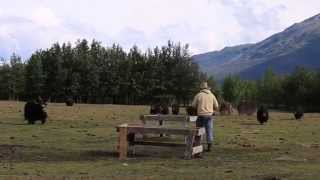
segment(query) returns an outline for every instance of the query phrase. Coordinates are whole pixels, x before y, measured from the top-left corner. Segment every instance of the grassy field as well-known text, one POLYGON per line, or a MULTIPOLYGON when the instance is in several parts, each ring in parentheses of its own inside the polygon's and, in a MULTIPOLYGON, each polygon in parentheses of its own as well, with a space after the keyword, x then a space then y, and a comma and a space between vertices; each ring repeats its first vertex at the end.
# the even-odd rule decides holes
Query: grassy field
POLYGON ((23 107, 24 103, 18 102, 0 101, 0 179, 139 179, 266 179, 320 179, 320 114, 306 114, 302 121, 295 121, 291 113, 271 112, 271 118, 265 126, 258 125, 254 116, 217 116, 215 123, 215 140, 213 151, 209 153, 205 153, 202 159, 182 160, 183 149, 139 147, 136 150, 136 155, 125 161, 118 161, 115 149, 117 140, 116 125, 127 122, 139 122, 139 115, 148 112, 148 107, 142 106, 94 105, 83 105, 77 104, 72 107, 68 107, 63 104, 48 104, 49 119, 47 124, 28 125, 23 119, 23 107))

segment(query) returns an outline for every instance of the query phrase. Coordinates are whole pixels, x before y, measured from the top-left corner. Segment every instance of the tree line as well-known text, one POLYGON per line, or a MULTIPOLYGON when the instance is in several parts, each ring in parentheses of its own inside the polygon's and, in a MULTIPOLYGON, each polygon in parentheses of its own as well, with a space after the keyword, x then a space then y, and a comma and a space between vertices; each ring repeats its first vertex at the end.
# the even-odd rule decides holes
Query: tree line
POLYGON ((231 102, 235 105, 242 101, 247 101, 266 105, 271 108, 279 109, 292 110, 299 108, 303 108, 305 111, 320 112, 320 98, 319 94, 320 90, 320 71, 314 71, 308 70, 302 67, 297 67, 293 73, 285 75, 278 75, 273 72, 271 68, 266 71, 262 79, 255 81, 242 80, 237 76, 228 76, 224 81, 221 88, 222 96, 226 101, 231 102))
POLYGON ((169 41, 166 46, 150 48, 143 52, 135 45, 127 53, 120 45, 114 44, 110 47, 103 47, 100 42, 94 40, 90 43, 85 39, 77 41, 74 45, 70 43, 56 43, 46 50, 39 50, 33 53, 30 58, 24 61, 17 54, 13 54, 9 60, 0 59, 0 100, 29 100, 38 96, 45 98, 52 102, 65 102, 69 97, 78 103, 101 103, 124 104, 147 104, 160 102, 165 103, 174 102, 180 104, 189 104, 193 97, 199 90, 200 81, 208 81, 209 85, 217 96, 220 102, 225 101, 231 102, 235 106, 242 101, 247 101, 266 105, 273 108, 295 108, 299 106, 312 111, 320 111, 320 95, 320 71, 312 71, 299 67, 290 75, 277 75, 269 68, 261 80, 255 81, 243 80, 235 75, 231 75, 224 79, 223 83, 218 84, 213 77, 201 72, 197 64, 192 61, 187 44, 183 45, 169 41))
POLYGON ((135 45, 126 53, 120 45, 114 44, 110 47, 103 47, 100 42, 94 40, 90 43, 85 39, 77 41, 74 46, 70 43, 56 43, 46 50, 38 50, 32 54, 30 58, 24 61, 17 54, 13 54, 8 61, 2 60, 0 66, 0 99, 19 100, 28 100, 40 96, 47 98, 52 102, 63 102, 68 98, 72 98, 75 102, 82 103, 102 103, 125 104, 148 104, 157 101, 170 101, 174 100, 178 103, 188 103, 192 97, 198 90, 198 84, 203 80, 208 80, 213 83, 213 79, 207 78, 206 74, 200 72, 197 64, 193 63, 188 49, 188 45, 183 45, 169 41, 167 45, 147 50, 143 52, 135 45))

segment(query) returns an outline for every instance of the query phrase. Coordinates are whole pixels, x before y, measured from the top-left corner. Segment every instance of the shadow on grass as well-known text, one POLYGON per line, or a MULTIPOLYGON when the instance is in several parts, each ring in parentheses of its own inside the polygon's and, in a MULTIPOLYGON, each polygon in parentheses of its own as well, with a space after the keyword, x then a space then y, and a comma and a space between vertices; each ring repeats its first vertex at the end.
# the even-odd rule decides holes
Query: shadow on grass
POLYGON ((295 121, 297 119, 293 118, 282 118, 278 120, 285 121, 295 121))
POLYGON ((259 123, 248 122, 246 123, 240 123, 240 125, 254 126, 261 126, 261 124, 259 123))
POLYGON ((110 158, 116 158, 118 157, 118 153, 115 151, 107 151, 97 150, 93 150, 91 151, 85 151, 80 153, 81 155, 82 156, 90 159, 90 158, 94 159, 105 158, 109 157, 110 158))
MULTIPOLYGON (((31 146, 21 146, 19 145, 15 146, 7 145, 5 146, 0 146, 0 161, 23 162, 46 162, 79 161, 79 162, 84 161, 107 160, 118 160, 118 153, 113 150, 88 150, 72 151, 64 149, 56 148, 47 148, 31 146)), ((183 159, 184 148, 155 147, 143 147, 141 146, 136 148, 135 147, 136 151, 129 150, 128 155, 128 160, 132 159, 139 160, 167 159, 183 159)))
POLYGON ((52 162, 63 161, 83 161, 94 160, 111 159, 115 159, 118 157, 118 153, 114 151, 91 150, 85 151, 69 151, 64 149, 52 148, 44 148, 37 146, 14 145, 0 144, 0 161, 21 162, 49 162, 54 161, 52 162))
POLYGON ((32 125, 27 123, 26 121, 26 123, 20 122, 22 123, 18 123, 12 122, 13 123, 5 122, 0 122, 0 124, 7 125, 19 126, 23 126, 32 125))
MULTIPOLYGON (((13 145, 0 145, 0 161, 25 162, 57 162, 62 161, 84 161, 107 160, 118 160, 118 153, 114 150, 72 150, 72 151, 65 149, 60 148, 44 147, 35 146, 13 145)), ((185 148, 181 147, 172 148, 172 147, 139 146, 138 146, 134 148, 130 148, 128 155, 128 160, 132 159, 145 161, 157 159, 183 159, 184 152, 185 148)), ((251 147, 247 148, 241 147, 224 147, 214 146, 212 152, 208 153, 204 153, 205 156, 214 156, 218 155, 223 157, 240 156, 246 156, 251 153, 256 154, 254 153, 276 152, 280 150, 273 147, 251 147)))
POLYGON ((267 174, 255 175, 250 178, 253 180, 275 180, 290 179, 292 177, 294 177, 294 175, 289 173, 278 173, 280 174, 270 173, 272 174, 267 174))

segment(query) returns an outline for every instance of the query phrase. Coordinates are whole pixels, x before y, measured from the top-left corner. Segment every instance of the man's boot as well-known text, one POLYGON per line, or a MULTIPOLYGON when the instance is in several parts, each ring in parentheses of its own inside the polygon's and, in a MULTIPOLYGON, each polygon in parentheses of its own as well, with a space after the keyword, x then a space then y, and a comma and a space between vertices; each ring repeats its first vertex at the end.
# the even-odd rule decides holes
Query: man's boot
POLYGON ((210 143, 208 143, 207 150, 205 151, 210 152, 211 150, 211 148, 212 144, 210 143))

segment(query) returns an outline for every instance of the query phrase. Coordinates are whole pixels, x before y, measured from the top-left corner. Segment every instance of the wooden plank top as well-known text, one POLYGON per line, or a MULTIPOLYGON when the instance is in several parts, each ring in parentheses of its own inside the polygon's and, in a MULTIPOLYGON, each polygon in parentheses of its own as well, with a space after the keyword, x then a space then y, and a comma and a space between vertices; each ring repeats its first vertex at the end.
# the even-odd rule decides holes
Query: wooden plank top
POLYGON ((140 120, 147 121, 157 121, 161 120, 166 121, 171 121, 188 122, 192 122, 196 121, 197 117, 197 116, 180 115, 164 115, 159 114, 155 115, 142 115, 140 116, 140 120))
POLYGON ((142 125, 134 124, 122 124, 118 126, 117 125, 117 129, 125 127, 127 128, 127 132, 130 133, 150 134, 169 134, 184 135, 188 135, 192 134, 197 135, 203 134, 204 130, 205 132, 204 128, 176 128, 158 127, 146 127, 142 125))
POLYGON ((167 142, 162 142, 146 141, 136 141, 132 143, 135 145, 145 145, 158 146, 162 146, 177 147, 184 147, 187 146, 183 143, 175 143, 171 142, 173 143, 167 142))

